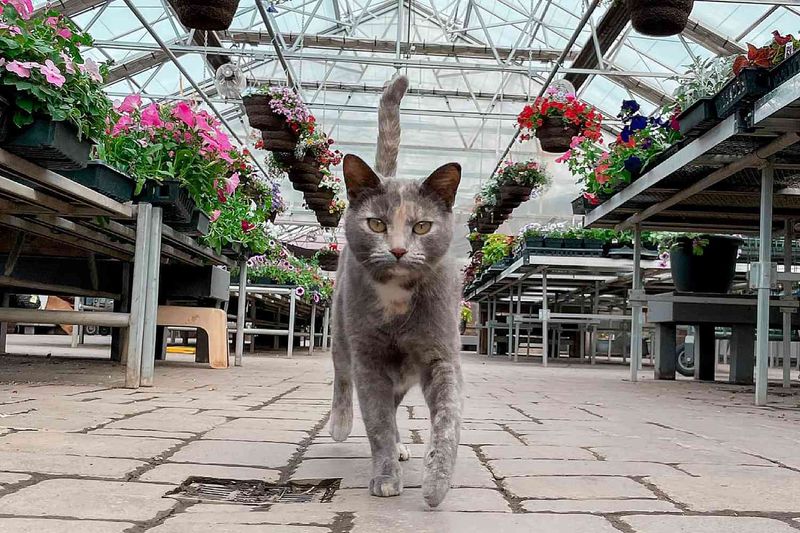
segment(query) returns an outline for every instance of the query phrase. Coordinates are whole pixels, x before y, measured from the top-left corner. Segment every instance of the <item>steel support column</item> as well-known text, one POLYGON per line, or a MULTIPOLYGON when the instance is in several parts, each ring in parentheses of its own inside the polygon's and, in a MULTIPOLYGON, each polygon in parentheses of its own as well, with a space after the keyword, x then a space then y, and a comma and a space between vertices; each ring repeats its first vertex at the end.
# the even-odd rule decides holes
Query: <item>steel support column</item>
POLYGON ((759 275, 757 281, 757 288, 758 294, 757 301, 756 380, 755 405, 767 405, 768 377, 770 289, 771 285, 771 254, 774 169, 773 163, 769 161, 762 169, 760 219, 759 266, 759 275))
POLYGON ((637 382, 639 366, 641 360, 642 340, 643 331, 641 302, 639 298, 642 287, 641 260, 641 224, 636 224, 634 231, 633 275, 631 295, 635 301, 631 304, 632 309, 630 357, 630 378, 631 382, 637 382))
POLYGON ((242 366, 243 351, 244 345, 244 333, 246 312, 247 300, 247 260, 241 259, 239 266, 240 277, 239 282, 239 288, 237 304, 236 334, 235 339, 235 345, 234 366, 242 366))

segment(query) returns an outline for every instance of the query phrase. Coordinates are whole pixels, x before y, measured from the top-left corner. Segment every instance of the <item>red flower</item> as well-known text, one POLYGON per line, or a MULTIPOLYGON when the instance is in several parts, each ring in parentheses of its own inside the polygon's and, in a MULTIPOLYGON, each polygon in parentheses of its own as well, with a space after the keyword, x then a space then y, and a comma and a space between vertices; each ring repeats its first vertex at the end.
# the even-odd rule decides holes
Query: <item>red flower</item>
POLYGON ((773 30, 772 34, 775 43, 782 46, 785 45, 793 40, 791 34, 787 34, 786 36, 781 36, 778 30, 773 30))
POLYGON ((241 220, 241 224, 242 230, 246 233, 248 233, 253 230, 256 226, 252 223, 244 219, 241 220))
POLYGON ((225 190, 220 188, 216 190, 216 191, 218 198, 218 199, 222 204, 227 203, 227 198, 225 194, 225 190))

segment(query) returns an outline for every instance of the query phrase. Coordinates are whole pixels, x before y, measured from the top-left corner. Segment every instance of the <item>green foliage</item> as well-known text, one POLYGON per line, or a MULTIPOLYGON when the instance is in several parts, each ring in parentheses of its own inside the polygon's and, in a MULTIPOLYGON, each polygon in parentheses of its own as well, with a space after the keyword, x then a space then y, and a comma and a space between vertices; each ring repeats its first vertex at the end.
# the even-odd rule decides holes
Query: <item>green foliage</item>
POLYGON ((482 249, 482 253, 483 257, 482 261, 484 266, 490 266, 495 263, 502 260, 510 255, 515 240, 513 236, 504 235, 495 233, 487 236, 482 249))

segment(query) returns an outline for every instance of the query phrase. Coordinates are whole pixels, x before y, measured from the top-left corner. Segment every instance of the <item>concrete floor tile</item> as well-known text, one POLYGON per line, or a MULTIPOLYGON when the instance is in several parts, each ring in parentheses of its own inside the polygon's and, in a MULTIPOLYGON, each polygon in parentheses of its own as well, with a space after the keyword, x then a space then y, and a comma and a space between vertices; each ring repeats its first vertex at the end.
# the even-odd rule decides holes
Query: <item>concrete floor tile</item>
POLYGON ((139 415, 109 424, 106 428, 114 428, 144 430, 158 430, 197 433, 207 431, 226 422, 226 418, 201 415, 186 414, 171 412, 161 412, 169 410, 163 409, 139 415))
POLYGON ((291 457, 297 450, 297 444, 248 442, 237 441, 196 441, 189 444, 170 457, 170 462, 227 465, 255 466, 267 468, 284 466, 288 463, 291 457))
POLYGON ((0 472, 0 488, 4 485, 9 485, 19 483, 31 479, 31 476, 26 474, 0 472))
MULTIPOLYGON (((428 507, 423 498, 421 489, 408 488, 399 497, 381 498, 370 495, 365 489, 341 489, 337 491, 332 502, 333 507, 341 511, 352 511, 358 513, 382 513, 391 514, 426 511, 428 507)), ((448 493, 442 504, 438 507, 436 511, 467 512, 512 512, 500 491, 491 489, 461 488, 453 488, 448 493)))
POLYGON ((627 516, 620 519, 633 527, 637 533, 774 533, 792 533, 798 531, 785 523, 775 520, 764 518, 740 517, 673 516, 627 516))
POLYGON ((626 462, 569 460, 555 461, 551 460, 507 459, 491 460, 489 463, 495 475, 499 477, 564 475, 563 476, 577 475, 600 476, 598 475, 619 476, 671 475, 679 472, 668 466, 654 463, 634 462, 626 462))
POLYGON ((122 437, 54 432, 38 431, 36 432, 22 432, 0 438, 0 448, 5 452, 19 452, 52 455, 73 455, 118 458, 148 459, 162 454, 182 442, 178 440, 122 437))
POLYGON ((234 467, 204 464, 176 463, 166 463, 157 466, 141 475, 138 481, 167 483, 179 485, 190 477, 206 477, 224 479, 247 480, 258 480, 268 482, 277 482, 280 477, 280 472, 276 470, 242 467, 234 467))
POLYGON ((574 499, 560 500, 527 500, 522 503, 522 507, 530 512, 575 513, 595 513, 646 512, 679 513, 683 512, 668 501, 652 499, 609 499, 599 498, 579 500, 574 499))
POLYGON ((592 460, 596 457, 589 451, 575 447, 545 446, 526 446, 522 445, 504 446, 492 446, 482 446, 481 450, 488 459, 539 459, 562 460, 592 460))
POLYGON ((41 482, 0 498, 0 508, 4 514, 14 515, 66 517, 93 520, 119 520, 142 521, 152 520, 175 505, 175 500, 163 498, 170 486, 141 483, 63 479, 54 479, 41 482))
POLYGON ((213 429, 207 433, 201 438, 204 440, 221 440, 236 441, 269 442, 298 443, 308 437, 308 433, 303 431, 293 431, 269 429, 252 429, 230 428, 223 425, 213 429))
POLYGON ((484 533, 491 532, 514 533, 564 533, 568 532, 619 533, 608 521, 601 517, 582 515, 566 515, 481 513, 435 512, 412 512, 396 514, 373 513, 357 515, 352 533, 374 533, 378 532, 405 533, 484 533))
POLYGON ((0 522, 0 532, 5 533, 122 533, 135 525, 131 523, 119 522, 76 520, 46 519, 33 518, 2 518, 0 522))
POLYGON ((112 479, 122 479, 129 473, 147 463, 138 460, 91 457, 83 457, 71 455, 50 455, 35 453, 25 453, 1 452, 0 457, 0 470, 15 472, 26 472, 84 477, 98 477, 112 479))
POLYGON ((644 486, 630 479, 622 477, 598 476, 537 476, 535 477, 518 477, 508 478, 503 481, 504 485, 515 495, 521 498, 576 499, 593 500, 591 499, 618 498, 650 499, 657 497, 644 486))

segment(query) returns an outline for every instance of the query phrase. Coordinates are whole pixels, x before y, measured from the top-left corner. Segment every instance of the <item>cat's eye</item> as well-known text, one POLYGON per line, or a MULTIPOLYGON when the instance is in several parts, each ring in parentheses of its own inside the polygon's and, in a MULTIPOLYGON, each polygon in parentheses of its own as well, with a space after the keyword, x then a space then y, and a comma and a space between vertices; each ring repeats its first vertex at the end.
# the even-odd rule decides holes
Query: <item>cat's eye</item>
POLYGON ((416 223, 413 227, 413 232, 418 235, 423 235, 429 233, 432 227, 432 223, 428 221, 421 221, 416 223))
POLYGON ((382 233, 386 232, 386 225, 381 219, 373 218, 368 218, 367 221, 369 228, 374 232, 378 233, 382 233))

